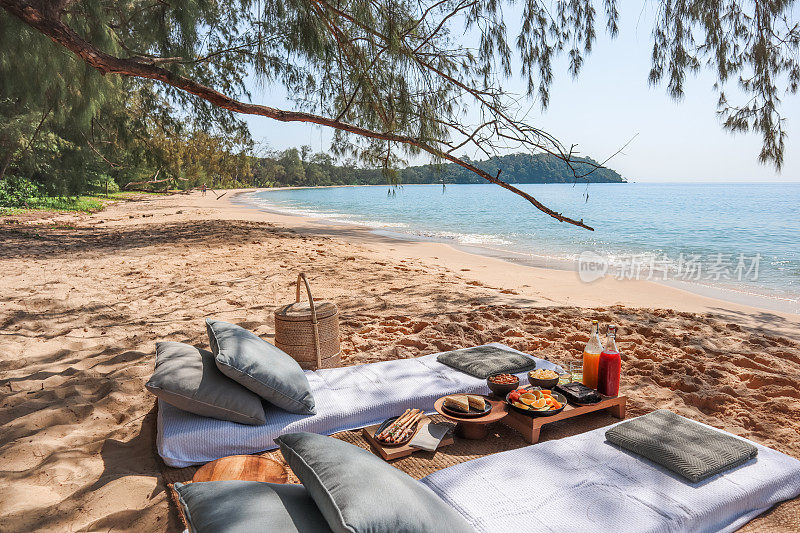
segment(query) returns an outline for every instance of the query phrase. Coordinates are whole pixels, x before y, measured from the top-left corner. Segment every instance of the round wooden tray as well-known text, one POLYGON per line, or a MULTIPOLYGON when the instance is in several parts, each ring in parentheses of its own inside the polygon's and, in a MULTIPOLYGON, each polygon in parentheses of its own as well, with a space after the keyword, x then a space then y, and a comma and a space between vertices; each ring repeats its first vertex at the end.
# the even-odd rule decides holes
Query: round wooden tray
POLYGON ((238 480, 267 482, 283 484, 287 481, 288 475, 284 466, 277 461, 266 457, 250 455, 234 455, 215 460, 203 466, 194 474, 192 482, 198 482, 228 480, 238 480))
POLYGON ((444 397, 437 399, 434 405, 434 409, 440 414, 449 420, 457 423, 456 430, 456 434, 467 439, 480 439, 485 438, 488 433, 488 424, 498 421, 503 418, 508 414, 508 407, 504 400, 500 400, 487 396, 482 396, 491 404, 492 408, 486 415, 475 418, 468 418, 453 416, 442 408, 444 397))

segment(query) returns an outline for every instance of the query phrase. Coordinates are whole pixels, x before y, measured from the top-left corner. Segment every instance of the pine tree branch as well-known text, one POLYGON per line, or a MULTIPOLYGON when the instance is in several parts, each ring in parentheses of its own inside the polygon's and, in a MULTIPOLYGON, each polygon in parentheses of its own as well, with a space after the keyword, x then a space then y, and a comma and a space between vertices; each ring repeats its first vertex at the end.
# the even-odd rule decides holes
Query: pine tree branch
MULTIPOLYGON (((108 54, 82 38, 50 10, 43 9, 38 2, 19 0, 0 0, 0 6, 20 20, 78 56, 86 63, 104 75, 109 73, 137 77, 159 81, 203 99, 216 106, 236 113, 263 116, 282 122, 301 122, 317 124, 369 138, 410 145, 437 157, 456 164, 478 175, 487 181, 500 186, 524 198, 539 210, 557 220, 593 231, 583 220, 574 220, 549 208, 527 193, 491 175, 472 164, 418 139, 389 132, 380 132, 306 112, 288 111, 262 105, 242 102, 204 85, 158 66, 148 57, 121 58, 108 54)), ((44 2, 45 9, 48 3, 44 2)))

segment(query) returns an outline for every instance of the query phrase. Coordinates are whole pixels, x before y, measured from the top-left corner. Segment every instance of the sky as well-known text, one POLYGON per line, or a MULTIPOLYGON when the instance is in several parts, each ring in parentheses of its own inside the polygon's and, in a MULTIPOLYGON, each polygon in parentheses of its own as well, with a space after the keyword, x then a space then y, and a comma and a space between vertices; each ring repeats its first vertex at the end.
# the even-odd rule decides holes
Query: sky
MULTIPOLYGON (((529 121, 558 138, 566 145, 576 144, 580 154, 603 161, 633 139, 627 147, 606 164, 632 182, 710 181, 714 182, 769 181, 800 182, 800 94, 783 96, 782 112, 788 134, 782 172, 776 173, 772 166, 759 164, 757 158, 761 145, 760 135, 751 133, 734 135, 722 130, 716 115, 717 95, 713 89, 715 78, 708 70, 687 77, 684 100, 677 102, 669 97, 664 86, 650 87, 647 80, 650 67, 652 14, 643 9, 641 1, 619 0, 620 33, 614 40, 602 31, 605 23, 598 18, 598 38, 577 79, 571 78, 563 61, 555 68, 549 107, 543 111, 535 104, 529 121)), ((300 124, 282 124, 263 117, 247 117, 253 136, 276 150, 309 145, 316 151, 328 150, 331 134, 324 128, 300 124)), ((283 89, 252 89, 253 101, 284 108, 293 108, 283 89)), ((513 43, 521 5, 506 9, 506 18, 513 43)), ((517 76, 505 84, 505 90, 522 94, 526 85, 517 76)))

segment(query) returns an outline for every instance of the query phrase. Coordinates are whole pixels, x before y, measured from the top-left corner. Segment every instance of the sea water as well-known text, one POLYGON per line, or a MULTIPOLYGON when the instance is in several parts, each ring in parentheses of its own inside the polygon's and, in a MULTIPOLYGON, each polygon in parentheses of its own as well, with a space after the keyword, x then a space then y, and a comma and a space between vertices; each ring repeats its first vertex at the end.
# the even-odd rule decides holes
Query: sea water
POLYGON ((337 223, 359 224, 389 236, 447 242, 465 249, 531 265, 575 270, 586 283, 602 275, 630 279, 649 279, 725 299, 793 313, 800 313, 800 184, 627 183, 621 184, 525 184, 517 186, 555 210, 592 226, 593 232, 551 219, 514 193, 490 184, 408 185, 396 188, 376 186, 268 190, 251 195, 248 200, 262 208, 321 219, 337 223))

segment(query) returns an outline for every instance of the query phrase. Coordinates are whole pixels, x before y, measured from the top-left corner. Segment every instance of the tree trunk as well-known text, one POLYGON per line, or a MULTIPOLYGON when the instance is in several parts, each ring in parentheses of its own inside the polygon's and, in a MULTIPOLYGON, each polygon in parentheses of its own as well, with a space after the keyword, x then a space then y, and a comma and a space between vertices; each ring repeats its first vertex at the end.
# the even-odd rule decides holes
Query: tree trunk
POLYGON ((4 179, 5 174, 10 163, 12 157, 13 151, 12 147, 9 147, 6 153, 3 158, 2 164, 0 166, 0 182, 4 179))

